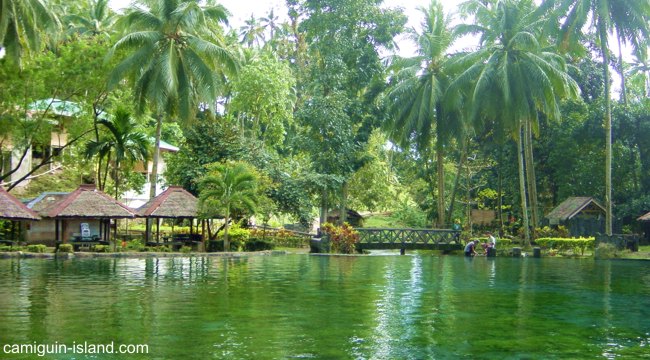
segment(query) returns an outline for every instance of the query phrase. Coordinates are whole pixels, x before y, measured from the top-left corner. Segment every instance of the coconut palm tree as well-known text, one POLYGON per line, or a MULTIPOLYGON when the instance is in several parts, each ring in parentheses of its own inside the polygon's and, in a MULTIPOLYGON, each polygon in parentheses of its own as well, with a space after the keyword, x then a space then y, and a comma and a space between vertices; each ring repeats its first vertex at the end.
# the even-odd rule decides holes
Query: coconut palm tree
POLYGON ((414 29, 409 30, 410 39, 417 45, 417 56, 406 59, 397 58, 393 65, 399 69, 394 77, 395 82, 388 94, 390 100, 392 116, 386 126, 393 140, 406 147, 412 142, 421 150, 429 149, 434 138, 437 169, 437 226, 443 226, 445 221, 444 153, 444 146, 449 143, 452 137, 460 133, 461 125, 459 113, 449 102, 445 102, 446 91, 452 75, 449 66, 449 49, 456 38, 450 29, 450 18, 445 15, 441 2, 432 0, 428 8, 419 8, 423 14, 422 33, 414 29))
POLYGON ((644 47, 634 51, 635 60, 634 61, 631 68, 629 70, 629 74, 640 74, 644 80, 644 95, 648 98, 650 98, 650 55, 648 49, 648 45, 645 45, 644 47))
POLYGON ((266 16, 260 18, 261 25, 265 30, 269 30, 270 37, 269 38, 270 41, 273 41, 275 38, 276 31, 280 28, 278 24, 279 20, 278 16, 274 14, 274 9, 271 9, 266 16))
MULTIPOLYGON (((531 133, 538 129, 538 117, 540 113, 552 119, 560 119, 559 102, 561 98, 576 98, 579 93, 578 86, 567 73, 567 67, 563 58, 555 53, 547 52, 540 41, 541 27, 545 18, 545 9, 536 7, 533 0, 487 0, 473 2, 477 24, 458 27, 461 33, 475 33, 481 36, 482 48, 463 57, 460 61, 466 63, 469 67, 451 84, 451 89, 469 83, 474 84, 471 100, 473 112, 472 118, 481 123, 492 123, 504 133, 511 134, 517 143, 521 203, 526 242, 530 240, 526 194, 525 167, 529 178, 534 185, 534 172, 532 153, 531 133), (524 155, 529 158, 524 167, 524 155)), ((534 199, 535 195, 532 190, 530 196, 534 199)))
POLYGON ((258 201, 257 192, 257 178, 254 172, 244 163, 230 163, 226 164, 216 163, 208 167, 209 171, 207 175, 200 180, 199 191, 199 205, 201 212, 205 216, 212 216, 219 214, 225 216, 224 235, 224 251, 228 251, 230 247, 228 236, 229 224, 233 211, 247 211, 252 214, 255 210, 258 201))
POLYGON ((609 65, 610 61, 608 44, 609 36, 614 29, 622 38, 631 40, 631 37, 647 32, 650 15, 650 0, 545 0, 543 4, 554 8, 556 12, 556 19, 561 19, 561 31, 560 44, 563 48, 567 48, 570 42, 581 37, 584 26, 590 22, 598 36, 602 55, 605 93, 605 115, 606 157, 605 182, 606 226, 605 230, 608 235, 612 234, 613 219, 612 206, 612 138, 610 79, 609 65))
POLYGON ((245 20, 245 25, 241 26, 240 29, 241 44, 251 47, 255 44, 258 48, 265 40, 264 34, 265 28, 252 13, 248 20, 245 20))
POLYGON ((222 5, 201 6, 197 1, 165 0, 142 1, 145 6, 132 5, 119 24, 126 29, 126 34, 113 46, 111 54, 118 53, 126 54, 109 76, 109 86, 115 87, 124 79, 130 80, 134 90, 137 109, 142 113, 147 106, 155 113, 157 120, 151 179, 150 198, 155 197, 157 179, 161 129, 164 116, 170 120, 176 116, 184 121, 190 121, 194 116, 200 104, 215 104, 219 86, 218 71, 223 70, 235 72, 237 67, 234 56, 226 49, 218 43, 219 37, 214 27, 226 22, 229 13, 222 5))
POLYGON ((25 50, 31 50, 35 51, 41 46, 41 40, 42 30, 48 33, 56 33, 60 25, 57 17, 47 6, 43 0, 2 0, 0 3, 0 50, 2 50, 11 58, 19 64, 25 50))
POLYGON ((82 35, 95 36, 101 36, 108 39, 113 31, 113 26, 117 18, 108 5, 108 0, 94 0, 89 2, 89 7, 86 14, 71 14, 64 17, 64 20, 68 27, 68 32, 82 35))
POLYGON ((123 167, 124 163, 132 164, 138 161, 146 162, 149 156, 150 141, 144 132, 140 129, 135 121, 131 118, 131 114, 127 111, 119 108, 111 119, 102 119, 98 120, 98 124, 107 130, 98 140, 91 140, 86 145, 85 155, 88 159, 98 155, 98 181, 100 189, 103 190, 106 184, 106 178, 109 172, 109 166, 112 166, 112 174, 115 185, 115 199, 119 198, 120 174, 124 171, 123 167), (102 160, 106 159, 103 181, 102 178, 102 160))

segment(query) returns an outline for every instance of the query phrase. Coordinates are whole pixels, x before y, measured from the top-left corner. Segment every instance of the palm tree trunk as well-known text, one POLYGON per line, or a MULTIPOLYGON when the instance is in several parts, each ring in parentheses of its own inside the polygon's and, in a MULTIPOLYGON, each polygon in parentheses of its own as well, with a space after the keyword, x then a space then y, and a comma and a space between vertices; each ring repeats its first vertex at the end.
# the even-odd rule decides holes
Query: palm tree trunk
POLYGON ((226 252, 230 251, 230 244, 228 236, 229 223, 230 217, 229 219, 230 210, 228 206, 226 209, 225 219, 224 232, 224 252, 226 252))
POLYGON ((103 190, 102 177, 102 170, 101 172, 102 166, 102 161, 103 157, 99 155, 98 160, 96 175, 96 181, 97 189, 102 190, 103 190))
POLYGON ((438 209, 438 217, 437 224, 438 228, 444 227, 445 211, 445 202, 444 169, 444 150, 442 142, 439 137, 436 141, 436 156, 438 184, 437 183, 438 197, 437 205, 438 209))
POLYGON ((504 224, 503 217, 503 198, 502 194, 503 192, 503 173, 502 169, 503 159, 503 147, 499 147, 498 159, 497 168, 497 193, 498 199, 497 203, 498 209, 497 209, 499 228, 499 236, 502 237, 504 233, 503 228, 504 224))
POLYGON ((450 199, 450 206, 449 211, 447 215, 447 223, 452 223, 452 218, 454 210, 455 200, 458 188, 459 188, 461 175, 462 175, 462 169, 464 165, 465 160, 467 156, 468 139, 464 137, 462 142, 462 150, 461 150, 457 165, 457 171, 450 199))
POLYGON ((525 246, 530 246, 530 240, 529 225, 527 203, 525 180, 525 176, 523 154, 523 137, 522 128, 520 124, 517 136, 517 153, 518 161, 520 193, 521 202, 522 218, 524 233, 525 246))
POLYGON ((611 236, 612 234, 613 223, 612 204, 612 134, 611 111, 610 86, 609 61, 609 57, 607 45, 607 29, 603 24, 599 24, 599 30, 601 46, 601 50, 603 55, 603 66, 605 97, 605 120, 606 151, 605 188, 606 219, 605 230, 606 234, 611 236))
POLYGON ((156 195, 157 182, 158 172, 158 168, 160 152, 160 143, 162 123, 162 115, 159 114, 157 117, 157 121, 155 139, 155 144, 152 163, 152 170, 150 178, 150 199, 153 199, 156 195))
POLYGON ((526 178, 528 183, 528 192, 530 203, 532 225, 531 223, 533 239, 535 236, 535 230, 539 225, 538 205, 535 170, 534 166, 532 138, 532 124, 527 121, 524 124, 525 139, 524 137, 525 163, 526 178))
POLYGON ((621 81, 621 90, 620 99, 626 107, 628 103, 627 100, 626 81, 624 67, 624 63, 622 54, 621 43, 621 34, 617 34, 617 38, 619 50, 619 60, 620 71, 621 81))
POLYGON ((107 177, 109 172, 109 168, 111 156, 111 152, 109 151, 107 155, 106 163, 106 167, 105 167, 103 179, 100 191, 104 191, 107 181, 107 177))

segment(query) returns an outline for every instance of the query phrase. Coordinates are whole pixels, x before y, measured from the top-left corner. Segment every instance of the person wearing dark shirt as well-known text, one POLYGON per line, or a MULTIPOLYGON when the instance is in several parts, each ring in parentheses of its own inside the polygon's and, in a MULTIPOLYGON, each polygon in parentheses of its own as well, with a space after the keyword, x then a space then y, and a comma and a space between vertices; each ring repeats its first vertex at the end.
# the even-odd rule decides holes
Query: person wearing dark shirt
POLYGON ((477 253, 475 250, 476 244, 479 242, 476 240, 472 241, 471 241, 465 246, 464 251, 465 256, 467 256, 469 257, 477 255, 477 253))

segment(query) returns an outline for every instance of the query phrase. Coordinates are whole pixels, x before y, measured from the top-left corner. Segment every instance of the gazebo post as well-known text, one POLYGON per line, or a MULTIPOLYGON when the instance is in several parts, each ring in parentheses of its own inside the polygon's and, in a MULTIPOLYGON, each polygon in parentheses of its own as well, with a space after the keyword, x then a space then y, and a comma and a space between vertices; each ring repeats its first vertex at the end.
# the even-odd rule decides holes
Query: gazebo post
POLYGON ((201 237, 203 244, 205 253, 207 250, 205 238, 205 231, 206 223, 205 219, 202 219, 201 221, 202 225, 201 223, 202 230, 201 233, 201 237))
POLYGON ((115 225, 113 233, 113 244, 114 242, 113 250, 115 253, 117 246, 117 218, 115 218, 114 221, 115 221, 115 225))
POLYGON ((55 246, 59 247, 58 246, 60 239, 60 230, 59 225, 60 227, 59 220, 60 219, 54 219, 55 223, 55 246))
POLYGON ((149 242, 150 240, 151 222, 150 218, 148 217, 146 218, 145 219, 145 244, 149 242))
POLYGON ((160 241, 160 218, 155 218, 156 220, 156 242, 159 243, 160 241))

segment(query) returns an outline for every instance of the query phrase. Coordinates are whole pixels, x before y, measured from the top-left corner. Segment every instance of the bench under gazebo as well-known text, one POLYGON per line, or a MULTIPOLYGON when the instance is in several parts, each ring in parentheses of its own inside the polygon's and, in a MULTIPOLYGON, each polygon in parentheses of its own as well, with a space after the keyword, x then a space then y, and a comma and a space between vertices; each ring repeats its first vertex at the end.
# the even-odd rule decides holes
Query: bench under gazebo
POLYGON ((76 250, 80 248, 89 248, 95 245, 108 245, 110 241, 110 224, 111 220, 134 218, 135 214, 131 209, 117 201, 105 193, 96 189, 95 185, 82 185, 74 191, 41 211, 41 216, 45 218, 51 218, 55 220, 55 236, 56 244, 67 243, 72 243, 76 250))
POLYGON ((154 245, 171 244, 175 249, 185 245, 189 246, 196 245, 203 242, 203 225, 199 234, 199 224, 194 228, 194 221, 198 216, 198 199, 180 186, 171 186, 162 193, 137 209, 137 215, 142 218, 155 219, 156 229, 155 239, 150 239, 150 228, 145 233, 145 241, 147 245, 154 245), (189 234, 175 234, 172 226, 172 231, 171 238, 164 237, 161 244, 160 229, 159 224, 161 219, 184 220, 189 220, 190 228, 189 234))
POLYGON ((19 200, 7 192, 4 188, 0 187, 0 220, 7 220, 11 221, 11 237, 7 238, 0 237, 0 244, 5 245, 13 245, 16 241, 16 227, 18 227, 18 233, 21 233, 22 221, 31 221, 40 220, 40 216, 25 205, 19 200))

